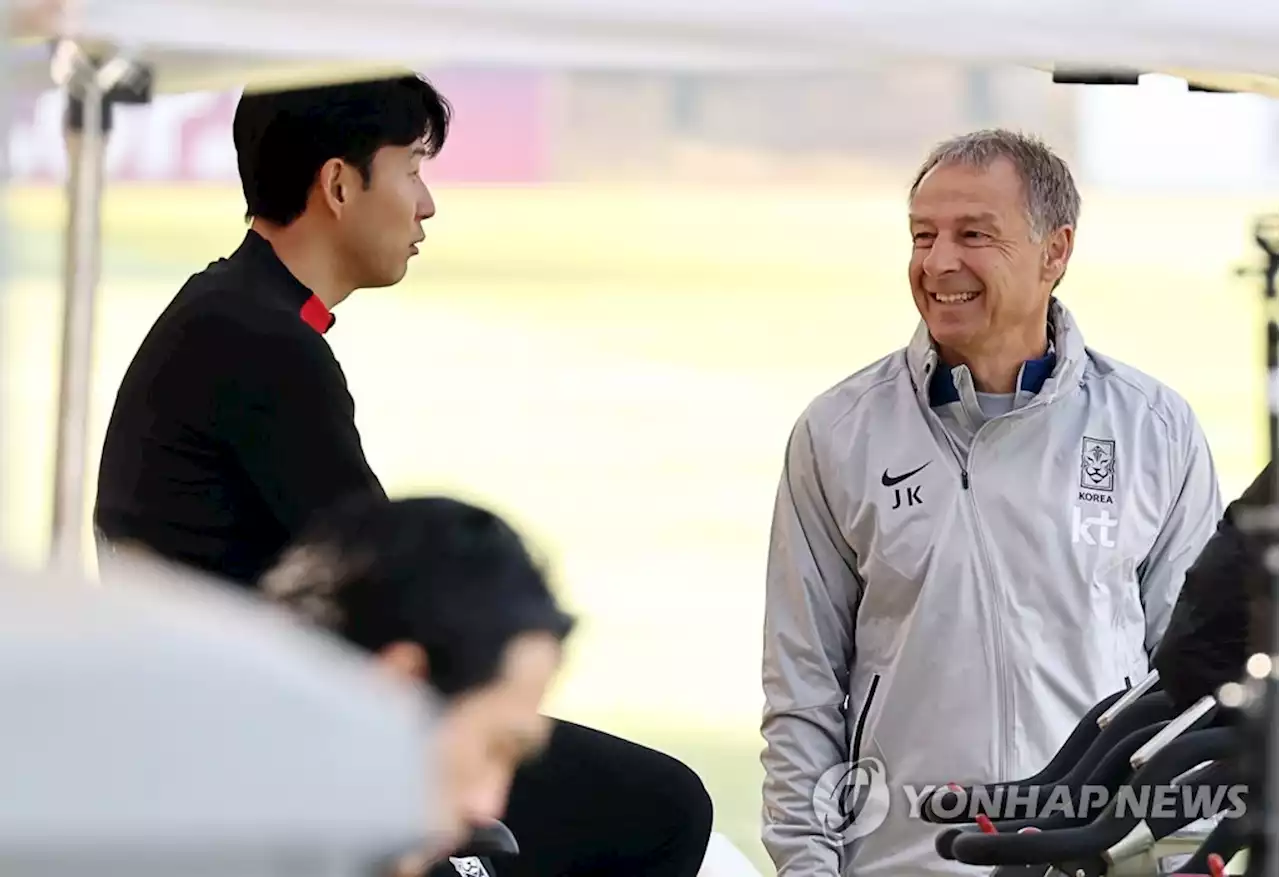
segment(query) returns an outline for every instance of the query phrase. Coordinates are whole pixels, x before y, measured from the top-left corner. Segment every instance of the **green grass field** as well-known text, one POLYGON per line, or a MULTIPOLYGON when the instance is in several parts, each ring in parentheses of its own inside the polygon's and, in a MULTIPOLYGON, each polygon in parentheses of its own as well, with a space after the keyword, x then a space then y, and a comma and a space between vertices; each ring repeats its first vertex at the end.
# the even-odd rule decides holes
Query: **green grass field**
MULTIPOLYGON (((828 385, 904 343, 916 323, 904 277, 908 246, 900 193, 832 190, 564 188, 440 190, 426 248, 404 285, 360 293, 341 307, 330 338, 348 374, 369 456, 392 493, 451 490, 513 515, 553 562, 567 599, 584 620, 552 711, 671 751, 700 771, 716 801, 718 827, 764 867, 758 841, 761 594, 769 515, 786 433, 805 402, 828 385)), ((1247 234, 1254 214, 1272 202, 1114 199, 1087 192, 1077 252, 1062 293, 1093 346, 1159 376, 1190 399, 1205 426, 1229 495, 1245 487, 1264 458, 1261 304, 1256 282, 1233 279, 1232 267, 1254 257, 1247 234)), ((63 213, 58 189, 18 189, 8 192, 7 286, 0 311, 0 354, 6 403, 0 417, 8 455, 0 461, 4 544, 26 560, 39 560, 45 547, 52 473, 63 213)), ((242 234, 240 195, 232 188, 116 187, 106 201, 91 468, 119 378, 150 323, 188 274, 236 246, 242 234)))

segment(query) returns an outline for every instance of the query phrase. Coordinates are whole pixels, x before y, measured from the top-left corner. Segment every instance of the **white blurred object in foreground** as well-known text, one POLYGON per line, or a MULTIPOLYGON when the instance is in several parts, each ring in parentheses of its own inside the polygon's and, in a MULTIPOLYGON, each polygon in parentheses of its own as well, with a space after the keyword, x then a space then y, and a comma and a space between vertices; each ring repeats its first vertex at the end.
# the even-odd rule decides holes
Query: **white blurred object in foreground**
POLYGON ((333 877, 373 873, 377 864, 438 842, 439 809, 427 745, 434 711, 423 697, 376 672, 371 662, 250 599, 169 571, 130 562, 112 571, 110 586, 96 587, 81 580, 0 570, 0 872, 8 877, 73 875, 201 875, 333 877))
POLYGON ((751 863, 749 859, 722 834, 712 832, 704 859, 697 877, 761 877, 760 873, 751 863))

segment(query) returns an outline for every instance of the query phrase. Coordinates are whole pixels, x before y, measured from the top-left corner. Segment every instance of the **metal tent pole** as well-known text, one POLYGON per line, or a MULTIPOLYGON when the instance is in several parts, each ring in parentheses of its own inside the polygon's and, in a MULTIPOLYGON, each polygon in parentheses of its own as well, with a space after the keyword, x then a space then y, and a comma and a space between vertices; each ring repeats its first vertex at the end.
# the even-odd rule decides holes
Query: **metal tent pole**
POLYGON ((52 559, 58 565, 82 567, 83 519, 86 497, 85 478, 91 387, 95 301, 100 255, 100 213, 105 145, 110 128, 110 108, 94 77, 89 77, 78 94, 69 94, 66 118, 66 142, 70 160, 67 185, 69 205, 64 273, 65 285, 60 364, 53 524, 52 559))
POLYGON ((100 218, 106 142, 111 128, 113 106, 118 103, 140 103, 150 99, 149 73, 119 54, 102 64, 82 51, 74 42, 62 41, 54 49, 51 71, 55 82, 67 90, 66 139, 70 162, 68 180, 68 222, 66 239, 65 288, 59 385, 55 481, 54 485, 51 557, 53 564, 84 572, 84 523, 87 492, 85 481, 92 384, 94 315, 100 264, 100 218))
MULTIPOLYGON (((8 182, 9 172, 8 156, 10 119, 10 100, 9 85, 12 80, 9 72, 8 29, 10 16, 14 11, 10 0, 0 0, 0 199, 8 182)), ((7 385, 11 377, 5 365, 6 352, 0 344, 0 478, 3 478, 6 467, 14 464, 9 451, 8 435, 9 431, 8 418, 10 400, 7 385)), ((0 327, 4 324, 8 304, 7 285, 11 278, 12 260, 8 258, 9 243, 5 228, 5 211, 0 210, 0 327)), ((12 498, 0 482, 0 561, 7 553, 7 526, 6 522, 7 504, 12 498)))

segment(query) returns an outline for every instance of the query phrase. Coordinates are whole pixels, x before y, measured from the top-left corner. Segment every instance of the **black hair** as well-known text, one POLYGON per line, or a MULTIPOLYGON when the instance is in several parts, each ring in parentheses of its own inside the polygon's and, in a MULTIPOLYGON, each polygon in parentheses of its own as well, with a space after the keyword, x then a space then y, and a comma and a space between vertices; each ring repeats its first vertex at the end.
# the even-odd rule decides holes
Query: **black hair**
POLYGON ((445 143, 452 114, 451 105, 425 78, 413 75, 276 92, 244 93, 238 103, 233 123, 233 135, 239 173, 246 204, 246 219, 257 217, 285 227, 304 213, 308 194, 323 164, 337 157, 358 168, 367 187, 370 182, 373 156, 383 147, 424 143, 429 158, 435 156, 445 143))
POLYGON ((563 642, 575 620, 559 608, 542 571, 518 535, 505 521, 490 511, 449 498, 432 497, 390 500, 372 496, 352 499, 318 517, 263 581, 263 590, 270 599, 331 630, 355 646, 372 653, 399 642, 419 644, 427 654, 430 686, 443 696, 450 697, 487 685, 498 676, 507 645, 521 633, 548 632, 563 642))

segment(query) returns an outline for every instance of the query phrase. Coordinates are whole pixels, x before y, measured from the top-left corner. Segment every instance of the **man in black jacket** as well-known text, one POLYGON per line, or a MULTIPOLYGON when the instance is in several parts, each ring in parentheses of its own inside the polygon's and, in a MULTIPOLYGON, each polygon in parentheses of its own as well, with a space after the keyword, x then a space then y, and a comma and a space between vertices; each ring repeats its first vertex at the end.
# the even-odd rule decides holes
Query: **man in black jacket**
POLYGON ((1265 568, 1265 553, 1269 547, 1267 537, 1243 525, 1245 516, 1269 507, 1273 525, 1277 498, 1275 461, 1271 462, 1237 500, 1229 505, 1216 531, 1189 570, 1165 633, 1152 659, 1164 688, 1180 709, 1186 709, 1227 682, 1238 682, 1244 677, 1246 660, 1254 652, 1274 653, 1274 581, 1265 568))
MULTIPOLYGON (((435 209, 420 168, 445 142, 450 116, 449 104, 421 77, 406 77, 242 97, 232 130, 251 227, 239 249, 191 278, 153 326, 123 378, 104 441, 95 514, 96 531, 105 545, 131 545, 252 588, 314 515, 352 496, 386 497, 365 458, 343 372, 323 336, 335 322, 331 310, 355 290, 399 283, 435 209)), ((505 819, 520 839, 522 852, 503 875, 592 875, 693 877, 700 867, 711 830, 712 804, 699 778, 683 764, 663 754, 582 726, 556 720, 544 753, 517 773, 505 819)))
MULTIPOLYGON (((1238 499, 1229 505, 1215 532, 1187 573, 1164 636, 1152 658, 1164 688, 1178 709, 1185 710, 1205 696, 1215 694, 1223 685, 1245 679, 1247 661, 1254 653, 1276 654, 1276 581, 1267 564, 1267 553, 1273 549, 1277 494, 1275 463, 1273 459, 1238 499)), ((1249 720, 1240 739, 1234 771, 1254 791, 1248 816, 1237 828, 1241 842, 1250 847, 1250 875, 1267 873, 1265 865, 1275 863, 1268 849, 1274 839, 1275 811, 1275 719, 1259 725, 1249 720)))
MULTIPOLYGON (((432 690, 445 705, 435 739, 441 758, 442 800, 445 805, 441 849, 426 851, 425 866, 454 851, 470 831, 502 817, 514 771, 545 748, 552 724, 538 709, 561 664, 562 644, 574 625, 573 618, 560 609, 541 569, 511 526, 488 510, 440 496, 385 501, 371 494, 355 497, 316 518, 261 581, 263 595, 302 620, 328 630, 375 658, 386 671, 432 690)), ((441 863, 431 874, 446 875, 465 870, 466 860, 453 866, 441 863)))

